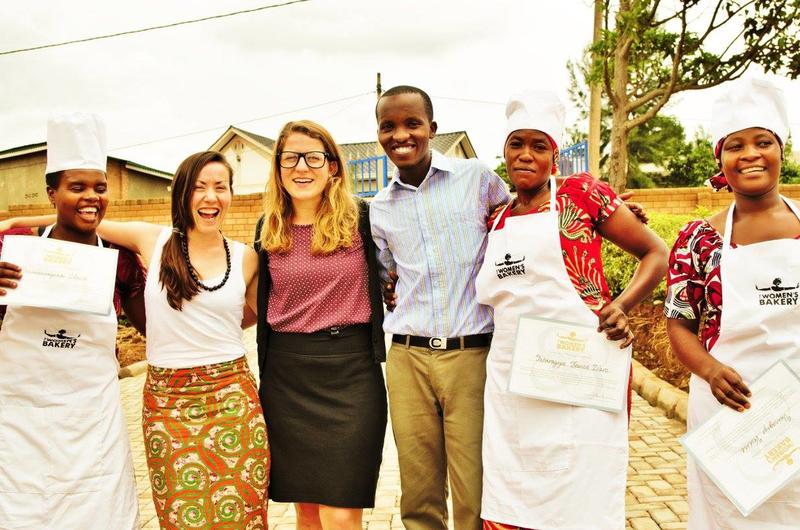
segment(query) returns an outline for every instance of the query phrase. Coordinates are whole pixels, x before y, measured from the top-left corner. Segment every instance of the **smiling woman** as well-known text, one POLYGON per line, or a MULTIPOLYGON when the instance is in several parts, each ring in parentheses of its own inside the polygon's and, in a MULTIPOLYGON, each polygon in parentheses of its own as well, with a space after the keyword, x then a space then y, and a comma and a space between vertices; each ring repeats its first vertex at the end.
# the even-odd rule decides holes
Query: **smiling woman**
POLYGON ((315 123, 306 120, 287 123, 277 139, 272 171, 264 198, 265 212, 258 225, 255 238, 260 257, 260 286, 258 300, 258 345, 261 380, 260 394, 266 415, 274 463, 271 474, 270 499, 296 504, 298 528, 313 529, 361 530, 362 507, 373 507, 388 410, 380 362, 384 360, 381 299, 378 283, 375 247, 370 234, 368 206, 355 201, 340 150, 327 130, 315 123))
MULTIPOLYGON (((705 220, 693 220, 681 229, 671 254, 665 305, 669 338, 674 354, 691 372, 687 428, 697 427, 724 405, 741 413, 750 407, 751 393, 747 385, 778 360, 786 361, 796 372, 800 372, 800 321, 797 317, 798 298, 789 294, 800 286, 800 205, 778 193, 784 143, 789 131, 787 110, 782 91, 765 80, 736 81, 730 90, 715 102, 712 111, 715 154, 721 173, 710 179, 714 186, 731 190, 734 196, 733 205, 705 220)), ((690 529, 755 527, 781 530, 795 528, 800 517, 800 479, 795 478, 745 519, 690 456, 687 462, 690 529)))

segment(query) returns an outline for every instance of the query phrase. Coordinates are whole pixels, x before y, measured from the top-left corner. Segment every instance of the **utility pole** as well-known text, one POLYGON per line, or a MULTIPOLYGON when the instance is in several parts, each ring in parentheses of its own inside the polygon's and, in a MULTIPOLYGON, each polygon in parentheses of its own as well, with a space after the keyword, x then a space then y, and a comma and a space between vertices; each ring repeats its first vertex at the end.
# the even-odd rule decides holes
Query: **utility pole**
MULTIPOLYGON (((601 99, 602 89, 600 81, 594 81, 590 87, 589 126, 588 144, 589 156, 589 172, 597 178, 600 178, 601 110, 601 99)), ((592 43, 595 45, 600 41, 603 13, 603 0, 594 0, 594 16, 593 39, 592 43)), ((591 59, 592 63, 593 68, 596 60, 596 55, 593 51, 591 59)))
POLYGON ((377 77, 376 90, 377 97, 379 100, 382 94, 381 77, 381 76, 380 72, 377 73, 377 77))

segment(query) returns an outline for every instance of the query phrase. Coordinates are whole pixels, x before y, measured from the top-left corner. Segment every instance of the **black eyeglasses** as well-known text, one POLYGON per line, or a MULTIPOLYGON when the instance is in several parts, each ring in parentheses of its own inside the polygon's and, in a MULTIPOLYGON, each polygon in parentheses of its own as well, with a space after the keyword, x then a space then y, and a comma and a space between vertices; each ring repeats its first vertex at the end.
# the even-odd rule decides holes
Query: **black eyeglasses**
POLYGON ((305 160, 306 165, 310 168, 315 169, 323 167, 326 161, 331 156, 327 153, 322 151, 310 151, 305 153, 289 151, 284 151, 279 154, 279 163, 282 168, 293 168, 297 166, 301 158, 305 160))

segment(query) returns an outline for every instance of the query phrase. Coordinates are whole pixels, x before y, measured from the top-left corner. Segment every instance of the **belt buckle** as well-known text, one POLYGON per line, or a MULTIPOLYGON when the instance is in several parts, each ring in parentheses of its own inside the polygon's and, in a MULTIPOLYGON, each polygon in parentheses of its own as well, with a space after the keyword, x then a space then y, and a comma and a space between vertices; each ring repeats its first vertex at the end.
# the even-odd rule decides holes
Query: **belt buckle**
POLYGON ((428 340, 428 346, 430 349, 441 350, 447 350, 447 337, 430 337, 428 340))
POLYGON ((333 326, 328 329, 329 333, 332 337, 337 337, 340 333, 341 327, 339 326, 333 326))

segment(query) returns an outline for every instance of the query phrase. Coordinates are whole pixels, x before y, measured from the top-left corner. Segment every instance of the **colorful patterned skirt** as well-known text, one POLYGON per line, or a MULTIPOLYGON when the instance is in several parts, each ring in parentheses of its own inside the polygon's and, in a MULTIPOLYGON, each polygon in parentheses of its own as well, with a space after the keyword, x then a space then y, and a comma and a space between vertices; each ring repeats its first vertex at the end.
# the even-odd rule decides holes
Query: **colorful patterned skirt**
POLYGON ((167 530, 212 529, 239 530, 267 530, 267 492, 269 479, 270 455, 265 422, 254 378, 244 357, 236 360, 212 365, 181 369, 149 368, 143 396, 143 427, 146 456, 154 503, 161 528, 167 530))
POLYGON ((528 529, 516 526, 509 525, 483 520, 482 530, 531 530, 533 529, 528 529))

